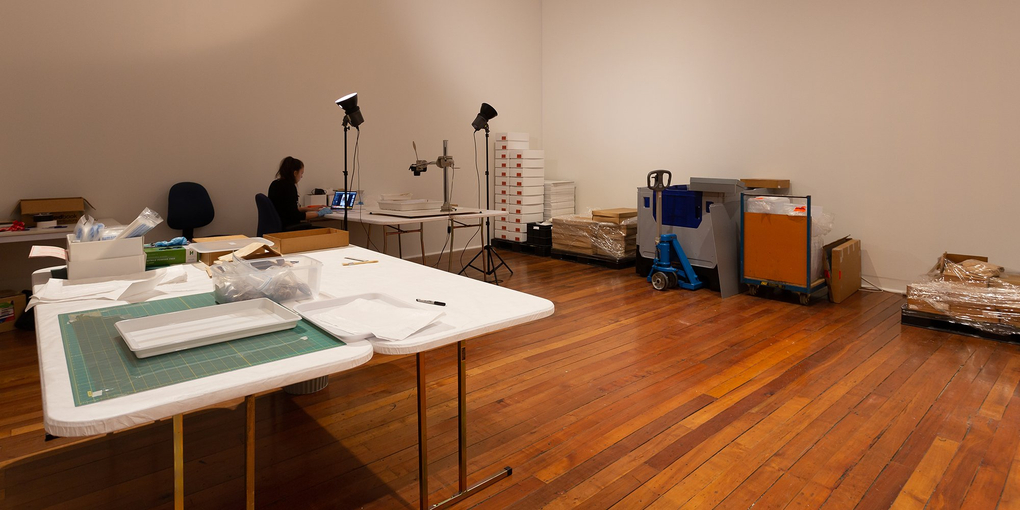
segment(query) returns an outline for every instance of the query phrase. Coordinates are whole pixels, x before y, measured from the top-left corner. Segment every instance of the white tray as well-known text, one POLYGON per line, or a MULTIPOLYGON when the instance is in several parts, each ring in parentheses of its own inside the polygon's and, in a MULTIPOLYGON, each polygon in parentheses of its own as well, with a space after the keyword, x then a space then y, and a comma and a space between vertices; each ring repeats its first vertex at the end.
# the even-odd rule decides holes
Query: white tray
POLYGON ((115 326, 127 345, 139 358, 143 358, 236 339, 293 328, 300 319, 299 315, 266 298, 222 304, 175 312, 119 321, 115 326))
POLYGON ((424 199, 408 199, 406 200, 378 200, 378 206, 381 210, 390 211, 408 211, 431 210, 438 210, 443 206, 443 201, 424 199))
POLYGON ((372 332, 362 328, 360 324, 346 322, 343 317, 337 315, 329 316, 333 311, 358 299, 377 300, 397 308, 412 310, 432 310, 430 308, 398 299, 387 294, 379 293, 364 293, 324 300, 298 304, 294 308, 302 317, 342 340, 348 341, 362 340, 373 336, 372 332))

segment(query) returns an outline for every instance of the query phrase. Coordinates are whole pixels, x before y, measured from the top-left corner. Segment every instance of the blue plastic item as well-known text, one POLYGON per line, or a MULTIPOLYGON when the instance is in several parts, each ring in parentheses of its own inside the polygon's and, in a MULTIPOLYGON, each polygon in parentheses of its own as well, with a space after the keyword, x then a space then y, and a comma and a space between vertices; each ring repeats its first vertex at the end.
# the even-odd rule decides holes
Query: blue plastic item
MULTIPOLYGON (((687 185, 666 186, 661 192, 663 205, 662 210, 662 225, 690 228, 698 228, 702 221, 702 191, 689 191, 687 185)), ((652 215, 657 221, 657 201, 658 193, 653 193, 651 200, 652 215)), ((645 207, 649 207, 649 199, 645 197, 645 207)))

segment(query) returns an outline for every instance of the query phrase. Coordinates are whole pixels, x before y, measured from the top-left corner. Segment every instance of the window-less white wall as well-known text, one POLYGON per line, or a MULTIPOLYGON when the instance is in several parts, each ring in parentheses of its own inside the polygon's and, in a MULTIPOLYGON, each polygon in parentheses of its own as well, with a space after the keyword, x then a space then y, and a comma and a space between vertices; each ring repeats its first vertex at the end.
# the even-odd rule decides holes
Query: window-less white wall
POLYGON ((864 273, 883 287, 902 290, 907 282, 929 269, 942 250, 987 255, 994 261, 1020 270, 1020 245, 1012 218, 1020 174, 1020 30, 1020 3, 1006 1, 971 3, 872 0, 854 3, 638 0, 634 2, 562 0, 543 2, 543 129, 548 175, 578 181, 578 208, 632 206, 635 191, 651 169, 668 168, 681 183, 692 176, 791 178, 796 193, 809 194, 837 219, 831 238, 848 234, 862 239, 864 273))
MULTIPOLYGON (((498 108, 493 130, 529 131, 537 141, 541 135, 541 5, 538 0, 507 2, 464 0, 433 2, 391 1, 146 1, 46 2, 14 0, 0 3, 0 145, 3 184, 0 188, 0 209, 11 212, 19 198, 85 195, 97 208, 96 215, 130 221, 146 205, 165 214, 167 189, 176 181, 196 181, 208 188, 216 207, 216 220, 197 234, 256 233, 255 193, 266 192, 281 159, 289 154, 306 162, 306 174, 298 189, 341 187, 343 162, 342 112, 332 101, 356 90, 366 121, 361 127, 359 187, 374 201, 380 193, 411 191, 424 198, 442 198, 442 173, 433 168, 416 178, 407 169, 414 159, 412 139, 422 158, 435 159, 447 138, 458 166, 452 200, 465 206, 478 204, 470 124, 483 100, 498 108)), ((9 265, 25 253, 0 244, 6 267, 0 271, 0 287, 21 287, 23 268, 9 265)), ((436 222, 428 226, 426 252, 437 253, 443 246, 444 228, 436 222)), ((165 226, 148 237, 154 239, 175 235, 165 226)), ((484 173, 484 138, 479 134, 479 164, 484 173)), ((417 242, 408 242, 404 256, 417 254, 417 242)), ((364 233, 352 227, 354 239, 364 244, 364 233)), ((463 246, 469 235, 459 234, 457 248, 463 246)), ((349 132, 352 153, 356 131, 349 132)), ((382 244, 378 228, 373 242, 382 244)))

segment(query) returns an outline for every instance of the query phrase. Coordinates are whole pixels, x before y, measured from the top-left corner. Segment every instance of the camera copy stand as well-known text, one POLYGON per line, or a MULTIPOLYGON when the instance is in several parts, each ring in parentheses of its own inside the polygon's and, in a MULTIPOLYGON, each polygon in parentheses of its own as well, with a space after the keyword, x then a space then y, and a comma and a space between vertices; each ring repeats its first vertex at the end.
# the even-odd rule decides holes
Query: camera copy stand
MULTIPOLYGON (((473 269, 482 273, 483 281, 488 282, 487 277, 491 274, 493 278, 492 282, 498 286, 499 280, 496 272, 500 267, 504 267, 513 275, 512 270, 490 244, 491 235, 490 228, 490 217, 485 217, 485 241, 481 251, 473 257, 466 266, 464 266, 458 274, 461 275, 469 268, 473 269), (476 267, 474 264, 479 257, 482 257, 482 268, 476 267), (500 262, 496 264, 494 258, 500 262)), ((490 209, 489 194, 490 196, 489 179, 489 126, 487 122, 483 128, 485 132, 486 158, 486 169, 485 173, 486 193, 486 209, 490 209)))

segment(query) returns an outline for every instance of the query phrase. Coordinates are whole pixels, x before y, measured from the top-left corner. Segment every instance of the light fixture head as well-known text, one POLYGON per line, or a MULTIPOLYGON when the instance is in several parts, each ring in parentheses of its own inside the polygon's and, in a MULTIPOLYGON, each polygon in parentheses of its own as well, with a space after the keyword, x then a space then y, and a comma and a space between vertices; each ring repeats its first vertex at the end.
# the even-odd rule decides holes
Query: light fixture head
POLYGON ((482 103, 479 114, 476 117, 472 123, 472 127, 477 131, 486 127, 488 121, 497 116, 497 111, 492 106, 487 103, 482 103))
POLYGON ((353 127, 357 128, 365 121, 360 111, 360 108, 357 104, 358 100, 356 92, 344 96, 336 100, 335 103, 345 111, 350 123, 353 127))

